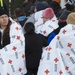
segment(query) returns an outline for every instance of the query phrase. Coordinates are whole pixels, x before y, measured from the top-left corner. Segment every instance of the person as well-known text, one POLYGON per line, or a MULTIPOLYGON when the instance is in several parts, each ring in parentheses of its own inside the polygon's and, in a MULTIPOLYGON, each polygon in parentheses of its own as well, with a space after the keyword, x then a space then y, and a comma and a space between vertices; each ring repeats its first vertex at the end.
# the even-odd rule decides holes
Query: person
MULTIPOLYGON (((35 5, 31 6, 30 12, 32 13, 25 23, 30 22, 31 22, 36 26, 42 24, 43 21, 41 17, 42 15, 42 11, 47 7, 43 4, 45 3, 39 2, 38 1, 35 5), (40 21, 40 22, 39 23, 39 21, 40 21)), ((24 25, 25 27, 25 24, 24 25)), ((23 28, 24 28, 24 27, 23 26, 23 28)), ((35 28, 36 30, 36 27, 35 28)))
POLYGON ((25 31, 26 32, 24 36, 25 36, 25 44, 26 44, 25 48, 26 62, 27 74, 24 75, 37 75, 37 72, 40 60, 42 52, 42 48, 47 46, 48 44, 45 38, 40 34, 36 34, 35 32, 35 28, 33 23, 29 22, 27 23, 26 24, 24 29, 25 31))
POLYGON ((31 13, 30 12, 31 5, 32 6, 33 6, 35 1, 37 0, 26 0, 28 1, 25 0, 23 4, 22 5, 22 9, 26 15, 26 16, 28 19, 31 13))
POLYGON ((37 25, 39 26, 35 25, 36 26, 35 29, 36 27, 35 31, 38 35, 38 33, 42 34, 48 41, 48 38, 51 34, 52 33, 52 35, 49 39, 48 43, 50 43, 50 42, 55 36, 54 32, 53 34, 52 32, 57 29, 59 26, 57 22, 57 21, 56 17, 52 8, 46 8, 42 13, 43 24, 37 25))
POLYGON ((66 25, 67 25, 66 20, 69 14, 75 11, 74 10, 75 8, 73 7, 75 6, 68 3, 65 4, 66 7, 62 9, 61 10, 58 14, 60 14, 61 12, 61 14, 58 20, 59 28, 57 30, 53 31, 57 34, 59 33, 60 29, 66 25))
POLYGON ((18 18, 16 15, 12 15, 11 18, 17 23, 19 23, 18 18))
POLYGON ((14 11, 14 15, 16 15, 21 26, 23 27, 25 22, 26 22, 27 18, 24 12, 22 12, 24 11, 20 9, 22 8, 16 8, 14 11))
POLYGON ((1 7, 0 8, 0 74, 3 75, 24 75, 27 71, 26 72, 25 61, 25 40, 22 30, 21 26, 19 25, 15 22, 9 18, 8 13, 5 11, 6 10, 1 7))
POLYGON ((60 4, 61 0, 52 0, 50 4, 50 6, 54 11, 54 12, 57 17, 58 12, 62 9, 61 8, 60 4))
POLYGON ((51 75, 75 75, 75 38, 74 40, 75 36, 75 12, 73 12, 69 14, 66 21, 67 23, 67 25, 62 28, 61 29, 58 35, 56 35, 49 45, 50 46, 45 47, 43 50, 43 52, 40 63, 37 75, 48 75, 46 74, 51 75))

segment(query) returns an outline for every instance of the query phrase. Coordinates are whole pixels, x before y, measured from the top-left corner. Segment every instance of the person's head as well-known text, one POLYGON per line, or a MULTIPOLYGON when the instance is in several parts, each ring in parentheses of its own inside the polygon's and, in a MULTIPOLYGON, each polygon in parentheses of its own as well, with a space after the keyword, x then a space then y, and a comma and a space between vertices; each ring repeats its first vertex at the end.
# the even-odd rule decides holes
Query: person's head
POLYGON ((19 23, 18 19, 16 15, 12 15, 11 17, 15 22, 19 23))
POLYGON ((14 15, 18 16, 16 17, 23 16, 26 14, 23 12, 24 11, 20 9, 22 8, 16 8, 14 11, 14 15))
POLYGON ((33 23, 29 22, 27 24, 26 22, 24 29, 25 33, 30 34, 36 33, 34 32, 35 30, 35 28, 33 23))
POLYGON ((66 22, 68 23, 66 24, 74 24, 75 26, 75 12, 71 13, 70 13, 67 18, 66 22))
POLYGON ((52 8, 46 8, 43 12, 42 17, 44 22, 46 22, 48 20, 52 19, 54 16, 54 12, 52 8))
POLYGON ((48 2, 46 1, 42 1, 43 4, 45 8, 48 8, 49 6, 48 2))
POLYGON ((9 23, 8 14, 3 7, 0 7, 0 27, 7 27, 8 23, 9 23))
POLYGON ((30 10, 31 14, 35 13, 34 9, 35 11, 35 6, 33 6, 35 5, 31 6, 30 10))
POLYGON ((68 3, 65 5, 67 10, 72 11, 74 10, 74 5, 68 3))
POLYGON ((45 9, 46 8, 42 2, 39 2, 35 4, 35 12, 37 12, 45 9))

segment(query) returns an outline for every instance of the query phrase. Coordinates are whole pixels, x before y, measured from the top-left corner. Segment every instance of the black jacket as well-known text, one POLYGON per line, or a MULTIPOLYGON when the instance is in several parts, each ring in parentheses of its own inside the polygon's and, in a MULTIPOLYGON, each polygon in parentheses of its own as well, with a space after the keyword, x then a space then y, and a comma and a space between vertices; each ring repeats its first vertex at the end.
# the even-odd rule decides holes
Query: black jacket
POLYGON ((29 34, 31 35, 25 34, 25 47, 26 61, 26 65, 27 69, 33 69, 38 68, 40 59, 41 57, 42 52, 42 48, 48 45, 48 44, 45 38, 40 34, 29 34))

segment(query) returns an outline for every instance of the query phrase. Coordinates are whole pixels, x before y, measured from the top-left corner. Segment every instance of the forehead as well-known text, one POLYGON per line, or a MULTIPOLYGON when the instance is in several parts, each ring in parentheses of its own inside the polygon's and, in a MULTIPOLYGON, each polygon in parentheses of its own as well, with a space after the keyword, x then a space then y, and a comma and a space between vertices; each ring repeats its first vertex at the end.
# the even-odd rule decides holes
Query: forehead
POLYGON ((0 16, 0 17, 4 17, 7 16, 8 18, 8 15, 4 14, 0 16))

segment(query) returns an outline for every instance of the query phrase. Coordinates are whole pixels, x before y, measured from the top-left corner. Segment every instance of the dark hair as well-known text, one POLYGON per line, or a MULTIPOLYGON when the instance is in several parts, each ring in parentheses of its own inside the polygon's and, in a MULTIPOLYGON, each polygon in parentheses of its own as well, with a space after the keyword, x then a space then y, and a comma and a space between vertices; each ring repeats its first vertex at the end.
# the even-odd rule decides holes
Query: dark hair
POLYGON ((33 6, 31 6, 30 10, 31 14, 34 13, 35 8, 34 4, 33 6))
POLYGON ((24 11, 20 9, 22 8, 16 8, 14 11, 14 15, 18 16, 16 17, 23 16, 26 14, 23 12, 24 11))
POLYGON ((65 5, 67 10, 72 11, 74 10, 74 5, 68 4, 65 5))
POLYGON ((9 34, 10 30, 11 21, 9 20, 8 24, 3 33, 3 34, 4 39, 7 34, 8 32, 9 34))
POLYGON ((16 19, 19 18, 15 15, 12 15, 11 17, 12 19, 16 19))
POLYGON ((27 34, 34 34, 35 32, 34 33, 35 28, 33 23, 32 22, 28 22, 27 24, 26 22, 24 29, 27 34))

